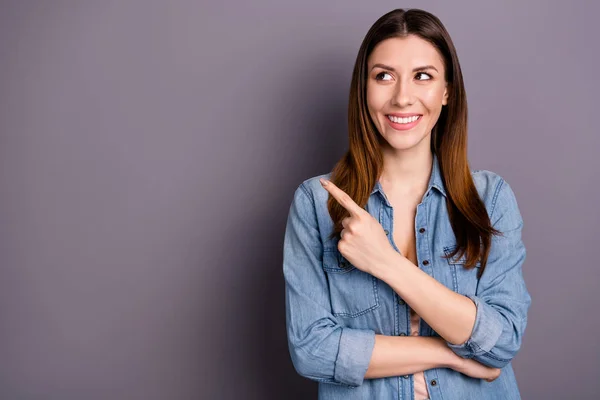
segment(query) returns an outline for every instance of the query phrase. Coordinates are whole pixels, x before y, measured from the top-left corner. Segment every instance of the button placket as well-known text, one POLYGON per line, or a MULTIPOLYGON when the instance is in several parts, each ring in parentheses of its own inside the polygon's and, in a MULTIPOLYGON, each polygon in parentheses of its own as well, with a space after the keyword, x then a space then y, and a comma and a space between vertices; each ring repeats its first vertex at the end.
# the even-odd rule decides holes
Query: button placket
MULTIPOLYGON (((427 206, 428 202, 424 202, 417 206, 417 212, 415 218, 415 222, 416 226, 421 226, 418 230, 420 234, 416 236, 417 259, 419 260, 424 259, 420 263, 420 265, 430 268, 431 262, 428 257, 430 256, 429 251, 429 246, 426 233, 427 214, 428 211, 427 206)), ((432 273, 426 268, 422 268, 422 270, 432 276, 432 273)))

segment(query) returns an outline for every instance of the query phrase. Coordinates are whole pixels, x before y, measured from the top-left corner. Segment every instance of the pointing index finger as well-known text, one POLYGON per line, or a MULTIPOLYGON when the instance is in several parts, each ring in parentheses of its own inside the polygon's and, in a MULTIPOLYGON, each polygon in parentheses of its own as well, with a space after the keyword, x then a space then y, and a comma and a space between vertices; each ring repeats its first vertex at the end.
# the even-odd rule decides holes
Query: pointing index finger
POLYGON ((341 205, 352 214, 358 215, 364 211, 349 195, 339 188, 332 182, 328 180, 321 178, 320 181, 322 185, 338 202, 341 205))

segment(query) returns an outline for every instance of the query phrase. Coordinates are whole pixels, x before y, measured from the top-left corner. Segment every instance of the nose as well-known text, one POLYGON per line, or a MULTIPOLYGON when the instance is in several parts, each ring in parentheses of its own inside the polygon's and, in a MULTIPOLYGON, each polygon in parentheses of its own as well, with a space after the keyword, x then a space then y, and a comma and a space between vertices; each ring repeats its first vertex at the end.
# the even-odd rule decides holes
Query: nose
POLYGON ((398 82, 395 88, 392 101, 395 106, 403 107, 409 105, 413 103, 413 98, 412 89, 410 83, 404 82, 398 82))

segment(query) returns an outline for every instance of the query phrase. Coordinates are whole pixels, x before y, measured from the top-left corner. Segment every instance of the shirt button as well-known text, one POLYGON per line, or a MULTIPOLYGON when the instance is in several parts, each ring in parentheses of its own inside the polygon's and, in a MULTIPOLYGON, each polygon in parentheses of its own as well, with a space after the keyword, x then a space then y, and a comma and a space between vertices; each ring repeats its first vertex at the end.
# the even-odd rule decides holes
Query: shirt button
POLYGON ((404 375, 403 378, 408 379, 409 377, 409 375, 404 375))
POLYGON ((420 228, 419 231, 421 233, 423 233, 427 230, 424 228, 420 228))
POLYGON ((401 336, 405 336, 407 335, 403 332, 402 332, 398 335, 401 336))
POLYGON ((402 298, 398 298, 398 304, 403 305, 405 304, 405 302, 402 298))
POLYGON ((431 382, 430 382, 432 386, 436 386, 437 385, 437 381, 434 379, 435 380, 431 380, 431 382))
POLYGON ((429 263, 429 261, 428 260, 424 260, 423 263, 423 265, 428 265, 429 263))
POLYGON ((386 228, 386 230, 384 230, 384 232, 387 236, 389 233, 389 232, 386 228))

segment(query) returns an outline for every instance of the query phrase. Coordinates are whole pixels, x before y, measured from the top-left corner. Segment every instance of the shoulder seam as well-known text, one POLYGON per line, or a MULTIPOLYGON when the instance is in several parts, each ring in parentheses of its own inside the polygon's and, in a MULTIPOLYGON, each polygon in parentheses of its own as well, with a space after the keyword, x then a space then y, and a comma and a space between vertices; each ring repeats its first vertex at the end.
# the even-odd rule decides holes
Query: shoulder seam
POLYGON ((500 181, 497 186, 493 197, 492 200, 492 210, 490 215, 490 219, 492 219, 495 211, 496 201, 498 196, 501 189, 504 185, 505 181, 502 177, 500 180, 500 181))
POLYGON ((305 183, 306 182, 304 182, 300 184, 300 187, 305 194, 309 199, 313 205, 314 208, 314 199, 312 195, 308 189, 306 188, 305 183))

